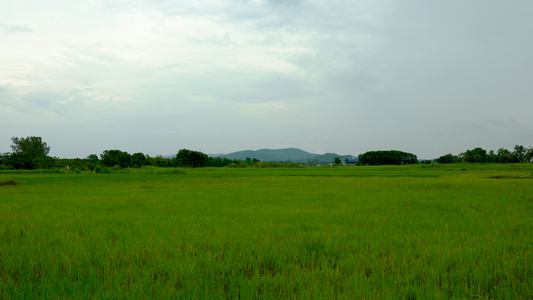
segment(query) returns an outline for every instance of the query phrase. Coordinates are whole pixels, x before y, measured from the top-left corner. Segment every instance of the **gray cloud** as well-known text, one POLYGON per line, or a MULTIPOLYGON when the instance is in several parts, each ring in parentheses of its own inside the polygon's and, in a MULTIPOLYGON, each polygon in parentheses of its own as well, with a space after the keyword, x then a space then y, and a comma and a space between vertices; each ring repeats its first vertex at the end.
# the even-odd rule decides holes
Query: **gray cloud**
POLYGON ((111 148, 151 154, 170 154, 184 147, 212 153, 261 148, 299 147, 307 151, 355 154, 378 149, 398 149, 412 152, 425 159, 478 146, 494 149, 528 143, 532 138, 533 123, 528 113, 533 109, 531 81, 533 77, 533 59, 529 52, 533 45, 532 28, 533 4, 523 1, 501 3, 481 1, 422 2, 418 1, 253 1, 237 0, 178 3, 174 1, 99 1, 67 5, 47 6, 25 0, 1 11, 0 39, 7 41, 0 63, 0 127, 16 129, 0 133, 1 152, 9 150, 8 143, 11 136, 42 135, 58 156, 84 156, 111 148), (24 7, 36 7, 36 11, 28 10, 24 7))

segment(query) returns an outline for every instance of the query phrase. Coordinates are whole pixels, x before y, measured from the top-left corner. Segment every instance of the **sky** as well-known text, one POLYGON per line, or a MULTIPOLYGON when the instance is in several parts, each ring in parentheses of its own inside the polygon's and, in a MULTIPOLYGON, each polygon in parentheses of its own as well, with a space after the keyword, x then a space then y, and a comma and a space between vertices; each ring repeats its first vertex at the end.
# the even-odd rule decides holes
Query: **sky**
POLYGON ((533 146, 533 2, 528 0, 498 1, 476 0, 425 1, 339 0, 206 0, 184 1, 152 0, 0 0, 0 153, 10 152, 11 137, 40 136, 51 148, 49 155, 64 158, 82 158, 111 149, 151 155, 171 155, 184 148, 210 154, 267 148, 276 149, 292 147, 319 154, 330 152, 355 155, 374 150, 399 150, 416 154, 420 158, 432 159, 448 153, 457 154, 479 146, 487 150, 511 149, 516 145, 533 146))

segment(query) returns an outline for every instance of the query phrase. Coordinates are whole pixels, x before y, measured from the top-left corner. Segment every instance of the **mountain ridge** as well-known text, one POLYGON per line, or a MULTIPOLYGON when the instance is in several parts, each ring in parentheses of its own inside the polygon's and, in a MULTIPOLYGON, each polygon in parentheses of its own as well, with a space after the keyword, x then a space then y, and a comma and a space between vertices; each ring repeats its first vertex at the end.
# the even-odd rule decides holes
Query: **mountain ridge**
POLYGON ((291 148, 273 149, 263 148, 265 149, 251 150, 243 150, 225 154, 207 154, 211 157, 224 157, 228 159, 237 159, 246 160, 246 158, 255 158, 264 161, 296 162, 318 164, 329 164, 338 156, 343 162, 346 158, 350 160, 356 157, 352 155, 341 155, 334 153, 315 154, 296 148, 291 148))

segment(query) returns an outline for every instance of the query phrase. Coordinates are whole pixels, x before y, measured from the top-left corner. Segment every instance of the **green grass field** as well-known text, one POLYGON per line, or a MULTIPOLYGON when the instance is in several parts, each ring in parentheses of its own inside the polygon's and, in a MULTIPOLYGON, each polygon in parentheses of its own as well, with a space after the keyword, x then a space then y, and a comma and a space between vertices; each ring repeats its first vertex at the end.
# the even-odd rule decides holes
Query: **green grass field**
POLYGON ((180 169, 184 174, 174 169, 134 169, 115 174, 74 174, 32 171, 0 171, 0 182, 17 181, 20 185, 0 185, 0 299, 69 298, 218 298, 429 299, 470 298, 533 299, 533 164, 518 165, 429 165, 368 167, 315 167, 291 169, 220 168, 180 169))

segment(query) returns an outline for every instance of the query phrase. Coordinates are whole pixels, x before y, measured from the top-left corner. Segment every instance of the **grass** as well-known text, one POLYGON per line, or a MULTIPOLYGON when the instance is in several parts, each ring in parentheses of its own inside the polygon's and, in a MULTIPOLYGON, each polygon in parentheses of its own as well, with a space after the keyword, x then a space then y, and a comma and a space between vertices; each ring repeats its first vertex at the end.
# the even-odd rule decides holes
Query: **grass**
POLYGON ((519 165, 437 165, 362 167, 321 167, 286 169, 250 169, 210 168, 175 170, 133 170, 125 174, 77 174, 1 171, 0 181, 16 180, 21 185, 0 185, 0 298, 322 298, 413 299, 486 298, 531 299, 533 293, 533 166, 519 165))

